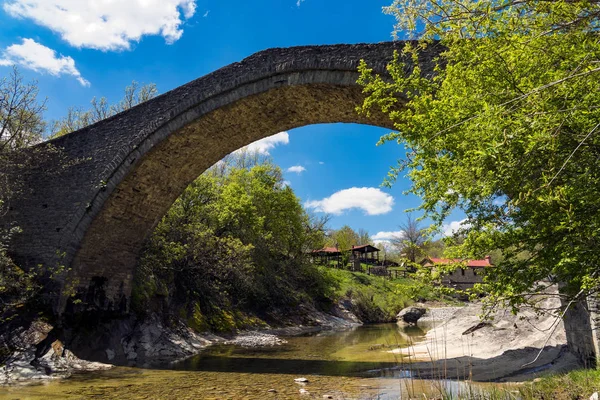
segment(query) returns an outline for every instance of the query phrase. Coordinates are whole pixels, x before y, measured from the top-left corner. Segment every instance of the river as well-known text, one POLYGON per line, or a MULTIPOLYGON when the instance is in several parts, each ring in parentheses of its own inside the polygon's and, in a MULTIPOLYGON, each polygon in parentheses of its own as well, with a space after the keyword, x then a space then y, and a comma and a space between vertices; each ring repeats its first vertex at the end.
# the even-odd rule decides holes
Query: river
POLYGON ((387 351, 423 340, 427 329, 387 324, 363 326, 344 331, 328 331, 308 335, 286 338, 287 343, 279 346, 260 348, 247 348, 230 345, 218 345, 207 348, 201 354, 181 362, 152 369, 118 367, 105 371, 77 374, 70 379, 33 385, 0 388, 0 400, 29 399, 275 399, 302 398, 365 399, 406 399, 419 396, 437 397, 443 392, 456 394, 489 389, 493 386, 481 384, 468 385, 464 382, 420 380, 412 375, 408 363, 387 351), (307 378, 307 383, 295 383, 296 378, 307 378))

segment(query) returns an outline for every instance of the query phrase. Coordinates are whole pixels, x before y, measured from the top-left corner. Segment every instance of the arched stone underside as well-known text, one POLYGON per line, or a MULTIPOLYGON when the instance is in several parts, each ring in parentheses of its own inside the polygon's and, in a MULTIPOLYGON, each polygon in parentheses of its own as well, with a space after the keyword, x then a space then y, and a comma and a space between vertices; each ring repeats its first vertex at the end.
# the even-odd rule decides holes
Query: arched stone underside
MULTIPOLYGON (((139 106, 89 127, 35 148, 37 152, 52 146, 60 149, 22 176, 26 191, 11 203, 11 211, 4 222, 16 222, 24 231, 13 240, 12 252, 23 265, 60 263, 71 268, 66 284, 85 293, 103 309, 126 309, 134 271, 143 242, 182 191, 200 174, 227 154, 249 143, 285 130, 312 124, 341 122, 360 123, 392 128, 390 121, 384 115, 361 116, 354 110, 364 97, 356 83, 358 62, 363 59, 378 72, 383 72, 394 51, 402 49, 402 42, 380 44, 319 46, 266 50, 180 87, 139 106)), ((421 68, 431 75, 431 61, 440 51, 434 47, 422 53, 421 68)))

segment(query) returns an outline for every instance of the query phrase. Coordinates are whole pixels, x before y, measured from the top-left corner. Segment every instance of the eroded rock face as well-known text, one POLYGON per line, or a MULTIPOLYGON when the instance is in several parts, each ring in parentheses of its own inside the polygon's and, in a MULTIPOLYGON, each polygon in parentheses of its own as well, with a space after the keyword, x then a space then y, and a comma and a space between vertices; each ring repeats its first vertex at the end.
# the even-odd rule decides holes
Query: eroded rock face
POLYGON ((10 354, 0 368, 0 385, 33 380, 45 380, 69 377, 74 371, 92 371, 108 369, 113 366, 106 364, 81 360, 70 351, 65 348, 61 340, 57 339, 52 333, 54 328, 50 324, 40 321, 34 321, 27 327, 23 327, 21 331, 5 334, 1 339, 2 343, 10 348, 10 354))
POLYGON ((197 353, 208 345, 225 340, 209 333, 198 334, 182 323, 174 323, 169 326, 165 325, 157 315, 151 315, 147 319, 139 320, 132 316, 107 322, 99 325, 95 328, 93 334, 87 335, 79 333, 70 344, 70 348, 78 355, 83 358, 118 365, 124 365, 144 367, 185 358, 197 353))
POLYGON ((416 324, 419 319, 427 312, 426 308, 421 306, 412 306, 402 310, 397 316, 398 321, 401 321, 412 324, 416 324))

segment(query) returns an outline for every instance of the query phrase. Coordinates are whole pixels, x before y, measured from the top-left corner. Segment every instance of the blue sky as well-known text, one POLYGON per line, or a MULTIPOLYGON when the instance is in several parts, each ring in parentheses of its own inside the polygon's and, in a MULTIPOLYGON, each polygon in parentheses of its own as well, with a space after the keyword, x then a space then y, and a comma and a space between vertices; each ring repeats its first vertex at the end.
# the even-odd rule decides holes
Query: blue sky
MULTIPOLYGON (((392 0, 257 0, 251 1, 177 0, 0 0, 0 77, 8 73, 10 65, 19 64, 26 79, 37 79, 41 97, 48 97, 46 118, 50 120, 62 117, 69 106, 87 107, 91 98, 104 96, 114 103, 122 96, 123 89, 134 80, 143 83, 155 82, 162 93, 266 48, 314 44, 377 42, 391 40, 394 18, 382 13, 382 7, 390 4, 392 0)), ((332 212, 331 228, 339 228, 346 223, 355 229, 364 228, 377 238, 389 237, 381 232, 395 232, 405 217, 404 210, 418 205, 420 199, 402 194, 411 184, 403 178, 391 190, 379 187, 389 168, 403 153, 403 147, 395 144, 375 145, 386 129, 348 124, 331 124, 304 127, 287 132, 256 146, 269 153, 285 171, 285 178, 301 199, 316 212, 323 210, 332 212)), ((448 223, 460 221, 464 216, 457 212, 448 223)))

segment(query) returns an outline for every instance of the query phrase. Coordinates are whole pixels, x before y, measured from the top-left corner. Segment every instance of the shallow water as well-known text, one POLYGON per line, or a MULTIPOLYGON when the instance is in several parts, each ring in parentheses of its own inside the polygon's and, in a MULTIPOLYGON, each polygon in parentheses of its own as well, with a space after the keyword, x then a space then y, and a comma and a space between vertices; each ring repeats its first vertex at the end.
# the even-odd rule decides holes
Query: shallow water
MULTIPOLYGON (((439 396, 441 389, 456 393, 472 390, 463 383, 447 381, 422 381, 414 378, 406 379, 410 373, 404 368, 407 364, 388 351, 423 339, 427 329, 412 327, 401 327, 395 324, 365 326, 342 332, 322 332, 317 334, 288 338, 288 343, 280 346, 261 348, 245 348, 229 345, 221 345, 208 348, 199 355, 179 363, 155 369, 142 369, 119 367, 107 371, 78 374, 67 380, 34 385, 0 388, 0 400, 13 399, 260 399, 319 398, 328 395, 335 399, 394 399, 423 398, 422 393, 430 397, 439 396), (307 377, 308 383, 302 385, 293 381, 299 377, 307 377), (308 390, 309 394, 301 395, 300 389, 308 390)), ((477 390, 487 387, 478 385, 477 390)))

